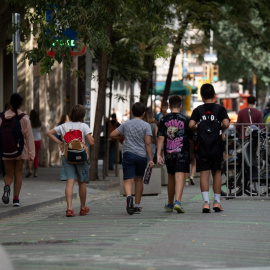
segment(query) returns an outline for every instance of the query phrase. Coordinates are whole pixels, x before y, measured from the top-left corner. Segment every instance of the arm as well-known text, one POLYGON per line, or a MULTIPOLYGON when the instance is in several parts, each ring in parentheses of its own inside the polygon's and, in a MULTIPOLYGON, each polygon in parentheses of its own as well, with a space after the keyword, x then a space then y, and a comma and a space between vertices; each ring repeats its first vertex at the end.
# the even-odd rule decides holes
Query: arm
POLYGON ((60 141, 55 135, 56 134, 56 130, 54 128, 50 130, 46 133, 48 137, 52 139, 53 141, 57 143, 62 153, 63 151, 64 153, 64 142, 60 141))
POLYGON ((94 145, 94 139, 91 134, 87 134, 85 138, 87 143, 91 146, 94 145))
POLYGON ((160 165, 163 165, 164 163, 163 157, 161 155, 162 145, 163 147, 165 137, 163 136, 159 136, 157 139, 157 160, 160 165))
POLYGON ((225 120, 224 118, 221 124, 221 127, 223 134, 225 130, 230 126, 230 122, 229 119, 226 118, 225 120))
POLYGON ((189 123, 189 127, 192 131, 196 131, 198 127, 196 122, 194 120, 190 120, 189 123))
POLYGON ((151 166, 155 166, 154 165, 152 154, 152 146, 151 137, 150 135, 146 135, 145 138, 145 144, 147 153, 149 158, 149 162, 151 166))
POLYGON ((24 123, 26 124, 25 127, 26 127, 24 137, 25 135, 26 141, 26 142, 28 150, 28 157, 30 161, 33 161, 35 157, 35 146, 34 139, 30 122, 29 118, 26 122, 26 117, 24 117, 24 123))
POLYGON ((110 133, 109 137, 115 139, 122 139, 120 132, 116 129, 114 130, 110 133))

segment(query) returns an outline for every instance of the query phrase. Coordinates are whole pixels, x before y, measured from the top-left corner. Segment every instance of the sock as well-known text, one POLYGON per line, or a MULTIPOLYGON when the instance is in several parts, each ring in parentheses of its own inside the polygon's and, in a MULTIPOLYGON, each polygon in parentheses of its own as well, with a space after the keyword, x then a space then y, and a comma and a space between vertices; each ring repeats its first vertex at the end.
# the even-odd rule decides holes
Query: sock
POLYGON ((12 199, 17 200, 15 199, 19 200, 19 196, 14 196, 14 198, 12 199))
POLYGON ((141 204, 136 204, 135 202, 134 207, 138 207, 139 209, 140 205, 141 204))
POLYGON ((202 196, 204 203, 206 200, 209 204, 209 192, 207 191, 203 192, 202 191, 202 196))
POLYGON ((189 180, 189 178, 187 178, 186 181, 187 183, 189 180))
POLYGON ((194 177, 193 173, 191 176, 190 174, 190 179, 192 179, 192 181, 194 177))
POLYGON ((180 202, 176 200, 175 199, 175 204, 180 204, 181 206, 181 202, 180 202))
POLYGON ((221 194, 214 194, 214 200, 220 203, 220 198, 221 194))
POLYGON ((132 197, 132 195, 128 195, 125 197, 132 197))

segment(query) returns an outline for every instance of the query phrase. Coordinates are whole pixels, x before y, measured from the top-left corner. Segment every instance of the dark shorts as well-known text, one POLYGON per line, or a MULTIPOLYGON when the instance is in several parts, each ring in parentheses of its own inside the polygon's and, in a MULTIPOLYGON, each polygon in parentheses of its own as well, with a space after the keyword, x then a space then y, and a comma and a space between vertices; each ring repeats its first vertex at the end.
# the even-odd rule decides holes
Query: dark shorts
POLYGON ((178 154, 180 155, 175 155, 170 157, 166 156, 165 161, 167 169, 167 173, 173 175, 175 175, 175 173, 180 172, 189 173, 190 171, 190 161, 189 154, 178 154))
POLYGON ((124 180, 131 179, 135 178, 133 177, 143 178, 144 174, 147 164, 147 159, 146 157, 142 157, 130 152, 124 152, 123 155, 123 160, 122 164, 123 170, 123 176, 124 180))
POLYGON ((223 155, 220 155, 214 158, 208 159, 197 158, 196 161, 196 172, 207 171, 209 170, 214 171, 221 170, 221 166, 223 161, 223 155))

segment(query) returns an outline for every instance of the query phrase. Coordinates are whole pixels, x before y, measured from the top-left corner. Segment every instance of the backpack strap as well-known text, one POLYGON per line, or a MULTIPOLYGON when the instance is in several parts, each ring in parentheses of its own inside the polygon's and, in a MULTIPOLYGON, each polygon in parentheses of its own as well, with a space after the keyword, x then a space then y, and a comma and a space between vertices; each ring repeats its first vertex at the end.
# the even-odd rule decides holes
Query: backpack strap
POLYGON ((221 107, 220 105, 219 107, 216 103, 213 109, 213 112, 212 113, 216 116, 217 116, 221 107))
POLYGON ((200 119, 205 113, 204 105, 202 105, 198 107, 198 111, 200 116, 200 119))
POLYGON ((17 116, 17 119, 20 121, 26 114, 25 113, 21 113, 21 114, 17 116))

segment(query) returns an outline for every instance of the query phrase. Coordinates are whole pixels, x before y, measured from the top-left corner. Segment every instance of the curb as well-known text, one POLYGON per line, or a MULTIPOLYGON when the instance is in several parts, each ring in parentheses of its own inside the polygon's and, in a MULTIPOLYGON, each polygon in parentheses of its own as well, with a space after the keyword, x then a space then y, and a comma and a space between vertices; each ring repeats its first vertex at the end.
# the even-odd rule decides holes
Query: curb
MULTIPOLYGON (((65 201, 65 196, 64 196, 62 197, 61 197, 47 201, 42 202, 30 205, 19 207, 13 209, 2 213, 0 213, 0 220, 6 218, 7 218, 24 213, 30 212, 35 210, 38 208, 44 207, 49 205, 54 204, 65 201)), ((76 199, 77 197, 77 193, 74 193, 73 195, 73 199, 76 199)))

